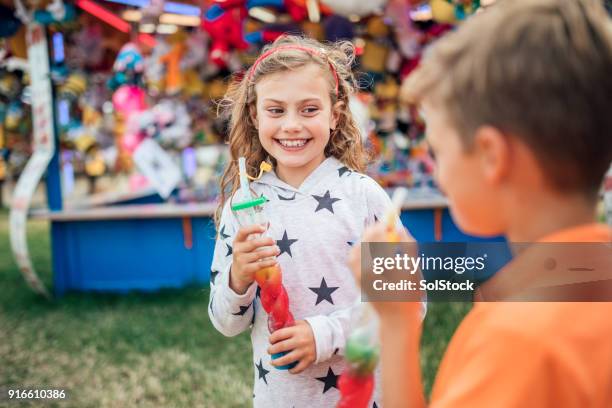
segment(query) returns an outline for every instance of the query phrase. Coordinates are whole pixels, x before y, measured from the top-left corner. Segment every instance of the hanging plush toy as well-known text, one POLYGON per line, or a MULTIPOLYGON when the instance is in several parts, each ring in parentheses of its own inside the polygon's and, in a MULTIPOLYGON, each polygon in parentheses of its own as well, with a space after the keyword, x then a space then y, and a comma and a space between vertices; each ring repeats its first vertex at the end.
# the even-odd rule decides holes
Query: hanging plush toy
POLYGON ((367 72, 371 80, 371 86, 381 79, 386 71, 387 61, 392 48, 389 36, 390 30, 383 18, 380 16, 373 16, 368 19, 366 26, 366 31, 367 35, 361 59, 361 65, 363 70, 367 72))
POLYGON ((22 105, 17 101, 12 101, 7 105, 5 114, 4 123, 6 130, 12 132, 17 132, 21 129, 19 129, 21 121, 24 117, 24 111, 22 105))
POLYGON ((435 22, 433 24, 429 23, 419 31, 418 37, 419 45, 419 52, 413 57, 405 58, 401 66, 399 78, 403 80, 415 69, 417 68, 421 60, 423 50, 431 43, 454 28, 452 24, 435 22))
POLYGON ((80 119, 79 104, 79 100, 86 90, 88 85, 86 76, 81 72, 76 71, 69 74, 64 81, 57 89, 58 128, 60 140, 63 145, 73 147, 77 138, 82 134, 83 127, 80 119))
POLYGON ((59 87, 58 92, 58 97, 61 99, 65 99, 71 102, 75 102, 87 89, 87 78, 84 73, 76 71, 70 74, 67 78, 65 82, 59 87))
POLYGON ((153 111, 156 124, 158 128, 156 138, 163 147, 175 149, 183 149, 190 145, 193 139, 193 135, 191 129, 191 118, 184 103, 176 100, 171 100, 167 99, 161 101, 153 107, 153 111))
POLYGON ((43 25, 58 24, 64 24, 72 22, 76 16, 76 10, 72 4, 64 4, 62 0, 52 0, 46 7, 44 10, 37 10, 32 14, 35 21, 43 25))
POLYGON ((441 23, 454 24, 464 19, 475 12, 480 6, 480 0, 431 0, 431 4, 432 15, 434 20, 441 23))
POLYGON ((184 104, 178 101, 169 99, 166 99, 161 101, 151 109, 143 111, 131 116, 127 122, 126 131, 126 138, 124 138, 124 147, 131 151, 135 150, 138 144, 146 138, 153 138, 164 148, 180 150, 190 145, 193 139, 193 135, 191 131, 191 118, 184 104))
POLYGON ((173 95, 181 91, 183 86, 183 78, 180 66, 180 62, 186 51, 186 43, 185 45, 186 36, 183 31, 178 31, 167 38, 171 50, 160 58, 160 62, 166 66, 165 83, 165 90, 168 95, 173 95))
POLYGON ((226 68, 230 62, 230 54, 231 50, 245 51, 253 44, 259 44, 273 41, 283 33, 276 30, 264 30, 245 33, 245 23, 248 13, 245 0, 217 0, 205 11, 202 21, 202 27, 210 35, 211 39, 209 54, 209 60, 215 64, 218 68, 226 68))
POLYGON ((184 94, 190 97, 197 97, 203 94, 205 86, 200 74, 200 68, 204 65, 208 51, 209 36, 204 31, 196 30, 190 34, 186 42, 186 51, 180 62, 180 67, 183 74, 184 86, 184 94))
POLYGON ((108 82, 108 87, 114 90, 123 85, 136 85, 140 83, 141 77, 144 70, 144 60, 138 46, 134 43, 126 43, 120 50, 113 66, 113 70, 114 74, 108 82))
POLYGON ((349 20, 345 17, 338 15, 331 15, 325 19, 323 24, 325 32, 326 39, 333 42, 341 40, 353 40, 354 36, 354 24, 349 20))
POLYGON ((115 91, 112 98, 113 106, 116 112, 121 114, 127 117, 135 113, 146 109, 145 93, 141 88, 131 85, 124 85, 115 91))
POLYGON ((385 11, 385 15, 392 23, 395 38, 399 51, 404 58, 413 59, 420 53, 421 49, 420 42, 422 37, 418 29, 414 26, 410 17, 410 5, 406 4, 405 0, 391 0, 388 5, 385 11))
POLYGON ((3 127, 9 132, 20 132, 20 127, 22 120, 24 117, 24 108, 20 97, 23 91, 23 85, 18 74, 2 70, 0 73, 0 101, 3 106, 3 127))
MULTIPOLYGON (((46 5, 45 9, 37 9, 32 11, 28 11, 21 0, 14 0, 15 10, 14 15, 21 20, 22 23, 29 24, 32 22, 36 22, 43 25, 49 25, 54 26, 57 28, 65 27, 66 25, 74 22, 76 15, 76 11, 74 5, 70 4, 64 4, 63 0, 53 0, 46 5)), ((39 5, 40 1, 32 1, 30 2, 36 9, 39 5)))
POLYGON ((196 69, 205 62, 208 51, 208 44, 210 39, 206 32, 196 29, 190 34, 186 40, 186 51, 180 63, 181 69, 186 70, 196 69))
POLYGON ((9 72, 4 70, 0 70, 0 99, 7 101, 13 100, 18 98, 22 92, 23 88, 22 84, 17 73, 9 72))
POLYGON ((132 168, 131 156, 141 141, 137 133, 126 131, 126 124, 130 121, 132 116, 136 115, 146 109, 145 92, 140 88, 133 85, 123 85, 113 93, 113 106, 116 113, 115 132, 115 138, 118 149, 118 156, 116 162, 116 167, 119 172, 121 170, 128 171, 132 168))
POLYGON ((431 0, 430 4, 432 15, 433 20, 440 23, 453 24, 457 22, 455 14, 455 7, 451 3, 446 0, 431 0))
POLYGON ((165 40, 163 36, 157 35, 155 45, 146 59, 144 71, 144 78, 147 89, 152 96, 158 96, 163 91, 164 87, 165 68, 163 63, 161 62, 161 58, 170 52, 170 45, 165 40))
POLYGON ((463 20, 468 16, 474 13, 480 6, 480 0, 446 0, 455 5, 455 15, 458 20, 463 20))
POLYGON ((397 121, 397 103, 399 91, 399 86, 394 77, 390 75, 386 75, 383 80, 376 84, 374 91, 376 102, 377 113, 376 117, 379 131, 390 133, 395 130, 397 121))
POLYGON ((0 38, 0 67, 10 72, 16 71, 29 72, 29 64, 27 59, 21 58, 11 55, 9 41, 0 38))
POLYGON ((209 34, 211 38, 211 43, 209 53, 209 60, 221 68, 226 67, 229 59, 229 54, 232 49, 243 50, 248 48, 249 44, 244 40, 242 27, 244 20, 247 16, 247 10, 244 4, 244 0, 231 0, 223 1, 219 0, 214 2, 205 12, 202 19, 202 26, 209 34))

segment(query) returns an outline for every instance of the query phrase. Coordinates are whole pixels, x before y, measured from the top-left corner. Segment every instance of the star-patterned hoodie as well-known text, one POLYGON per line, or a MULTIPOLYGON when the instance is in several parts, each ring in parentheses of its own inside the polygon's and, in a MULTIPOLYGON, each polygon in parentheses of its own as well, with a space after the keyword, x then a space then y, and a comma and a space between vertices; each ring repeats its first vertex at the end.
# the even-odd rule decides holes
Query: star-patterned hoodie
MULTIPOLYGON (((259 180, 251 183, 251 188, 259 195, 263 194, 270 201, 266 203, 266 213, 271 222, 268 236, 274 238, 280 249, 278 260, 290 302, 290 309, 296 320, 306 320, 312 328, 316 345, 316 362, 299 374, 291 374, 287 371, 275 369, 270 363, 268 317, 260 303, 258 285, 254 282, 243 295, 236 294, 229 286, 229 275, 232 259, 232 243, 239 226, 227 202, 224 207, 211 270, 211 291, 208 312, 214 327, 225 336, 234 336, 250 328, 253 347, 254 387, 253 406, 258 407, 335 407, 340 395, 335 382, 346 366, 343 356, 345 344, 350 331, 351 311, 360 295, 346 261, 351 245, 359 240, 365 227, 383 216, 391 203, 388 195, 375 181, 364 175, 351 171, 334 157, 325 160, 307 177, 299 188, 295 188, 280 180, 273 172, 267 173, 259 180)), ((377 386, 370 407, 380 406, 380 390, 377 386)), ((377 371, 376 385, 380 384, 380 375, 377 371)))

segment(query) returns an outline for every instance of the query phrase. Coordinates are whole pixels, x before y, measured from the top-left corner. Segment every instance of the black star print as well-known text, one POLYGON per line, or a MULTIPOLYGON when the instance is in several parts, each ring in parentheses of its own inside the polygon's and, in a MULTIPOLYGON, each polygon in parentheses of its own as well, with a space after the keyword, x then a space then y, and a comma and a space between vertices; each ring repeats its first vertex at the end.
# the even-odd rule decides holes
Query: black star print
POLYGON ((238 316, 243 316, 250 307, 250 304, 246 306, 239 306, 240 310, 239 312, 233 313, 233 315, 238 316))
POLYGON ((377 222, 378 222, 378 218, 374 213, 374 221, 377 222))
POLYGON ((324 300, 328 301, 332 304, 334 304, 333 300, 331 296, 332 293, 340 287, 328 287, 324 278, 322 279, 320 287, 309 287, 310 290, 317 294, 317 298, 315 306, 324 300))
POLYGON ((352 171, 345 166, 338 169, 339 175, 339 177, 342 177, 343 174, 348 172, 350 174, 351 172, 352 171))
POLYGON ((265 370, 267 369, 263 368, 262 359, 260 359, 260 363, 255 365, 258 371, 258 379, 263 379, 267 386, 268 383, 267 382, 266 376, 269 372, 269 370, 265 370))
POLYGON ((351 241, 347 241, 347 243, 349 246, 353 246, 354 244, 355 243, 351 241))
POLYGON ((330 366, 328 369, 327 375, 323 377, 317 377, 316 379, 324 383, 324 388, 323 393, 327 392, 327 391, 333 387, 333 388, 337 388, 337 383, 338 375, 334 374, 334 373, 330 366))
POLYGON ((291 258, 292 256, 290 246, 299 240, 295 239, 289 239, 287 235, 287 231, 285 229, 282 240, 276 240, 277 246, 279 247, 280 251, 279 256, 286 252, 291 258))
POLYGON ((296 196, 296 193, 293 193, 295 194, 291 197, 284 197, 280 195, 278 195, 279 200, 286 201, 290 201, 295 200, 296 196))
POLYGON ((211 283, 215 284, 217 276, 218 276, 219 272, 220 271, 211 270, 210 277, 210 279, 211 283))
POLYGON ((373 403, 373 407, 371 408, 378 408, 378 407, 375 401, 373 403))
POLYGON ((319 196, 315 195, 311 196, 314 198, 318 201, 318 205, 314 212, 317 212, 323 209, 327 209, 332 213, 334 213, 333 209, 333 205, 336 201, 340 201, 340 199, 338 198, 332 198, 330 195, 329 189, 323 196, 319 196))
POLYGON ((223 225, 220 230, 220 236, 222 239, 223 240, 230 237, 229 235, 225 234, 225 225, 223 225))
POLYGON ((233 251, 231 246, 230 245, 226 243, 227 248, 227 252, 226 256, 228 256, 232 255, 233 251))
POLYGON ((335 349, 333 354, 335 355, 339 352, 339 348, 337 348, 335 349))

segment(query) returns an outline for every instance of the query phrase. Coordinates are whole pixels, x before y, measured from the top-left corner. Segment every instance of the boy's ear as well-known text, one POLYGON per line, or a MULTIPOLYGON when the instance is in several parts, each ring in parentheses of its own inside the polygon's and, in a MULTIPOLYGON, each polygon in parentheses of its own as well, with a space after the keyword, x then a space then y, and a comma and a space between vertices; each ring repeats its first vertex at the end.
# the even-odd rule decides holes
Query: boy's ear
POLYGON ((503 181, 508 174, 512 157, 512 147, 509 139, 503 132, 496 128, 491 126, 483 126, 476 131, 474 139, 474 148, 478 151, 483 175, 486 181, 492 184, 497 184, 503 181))
POLYGON ((337 101, 332 107, 330 129, 334 130, 336 127, 338 123, 341 114, 341 110, 344 106, 344 102, 340 101, 337 101))

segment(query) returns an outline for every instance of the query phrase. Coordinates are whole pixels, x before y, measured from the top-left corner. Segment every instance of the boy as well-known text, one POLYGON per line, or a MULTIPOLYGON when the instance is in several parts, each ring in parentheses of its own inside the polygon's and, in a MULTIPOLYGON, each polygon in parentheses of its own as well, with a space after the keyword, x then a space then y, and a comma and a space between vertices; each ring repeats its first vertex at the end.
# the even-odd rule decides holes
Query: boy
MULTIPOLYGON (((505 234, 509 242, 611 242, 611 228, 594 223, 597 194, 612 159, 612 27, 600 0, 501 0, 434 45, 418 70, 408 80, 401 91, 408 102, 421 104, 427 124, 427 137, 436 158, 438 186, 446 192, 455 221, 467 232, 478 235, 505 234)), ((510 302, 477 303, 455 333, 440 366, 429 404, 436 407, 612 407, 612 303, 510 302)), ((384 398, 385 407, 426 406, 419 366, 420 315, 418 303, 374 303, 380 315, 384 398)), ((521 254, 493 278, 491 283, 511 281, 515 274, 529 275, 530 268, 515 268, 521 254)), ((385 226, 378 225, 364 233, 363 242, 385 241, 385 226)), ((351 255, 351 266, 357 277, 360 273, 360 250, 356 246, 351 255)), ((598 268, 609 273, 612 267, 608 262, 598 268)))

